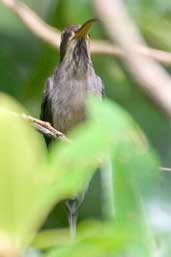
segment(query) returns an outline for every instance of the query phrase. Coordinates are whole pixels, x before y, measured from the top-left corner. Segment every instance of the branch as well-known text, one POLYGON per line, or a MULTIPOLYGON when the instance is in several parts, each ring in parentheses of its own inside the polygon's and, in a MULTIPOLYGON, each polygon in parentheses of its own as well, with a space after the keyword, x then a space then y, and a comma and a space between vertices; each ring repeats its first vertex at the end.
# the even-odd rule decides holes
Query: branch
POLYGON ((137 29, 128 15, 124 5, 122 1, 116 0, 93 0, 95 10, 98 16, 103 22, 103 24, 113 43, 114 42, 118 42, 125 54, 125 60, 128 68, 130 72, 138 83, 137 83, 151 98, 159 107, 163 109, 166 114, 171 118, 171 79, 168 73, 157 63, 149 56, 142 55, 137 50, 139 45, 146 47, 144 42, 137 29))
MULTIPOLYGON (((53 139, 60 139, 60 140, 68 142, 68 143, 71 142, 63 133, 57 130, 53 127, 51 125, 49 122, 45 122, 43 121, 28 115, 24 114, 22 114, 21 117, 25 119, 27 121, 32 123, 33 127, 41 133, 47 136, 52 138, 53 139)), ((159 167, 161 172, 171 172, 171 168, 167 167, 159 167)), ((18 114, 14 113, 12 113, 18 116, 19 116, 18 114)))
POLYGON ((63 141, 70 142, 70 140, 61 132, 57 130, 48 122, 43 121, 39 119, 33 117, 29 115, 23 114, 19 114, 15 112, 13 112, 5 108, 3 111, 8 114, 9 114, 18 118, 21 118, 25 120, 31 124, 35 129, 44 135, 53 139, 59 139, 63 141))
MULTIPOLYGON (((45 122, 43 121, 28 115, 24 114, 22 114, 21 117, 25 119, 27 121, 32 123, 33 127, 41 133, 52 138, 53 139, 61 139, 59 140, 65 141, 69 143, 71 142, 63 133, 57 130, 53 127, 51 125, 49 122, 45 122)), ((159 167, 161 172, 171 172, 171 168, 167 167, 159 167)), ((16 115, 18 116, 19 115, 15 113, 15 115, 16 115)))
MULTIPOLYGON (((69 143, 71 142, 63 133, 57 130, 48 122, 43 121, 39 119, 33 117, 29 115, 23 114, 20 115, 20 114, 10 111, 6 109, 4 109, 5 112, 11 114, 9 115, 17 116, 15 117, 21 118, 27 121, 32 124, 35 129, 39 132, 46 136, 47 136, 53 139, 59 139, 63 141, 65 141, 69 143)), ((164 172, 171 172, 171 168, 167 167, 159 167, 160 170, 164 172)))
POLYGON ((33 117, 25 114, 22 114, 21 117, 27 121, 32 123, 33 127, 41 133, 53 139, 61 139, 59 140, 70 142, 70 140, 61 132, 57 130, 53 127, 51 125, 49 122, 46 122, 33 117))
MULTIPOLYGON (((123 50, 119 47, 115 46, 112 44, 104 40, 91 40, 91 43, 90 48, 92 53, 94 54, 107 55, 119 58, 121 58, 125 57, 125 54, 123 50)), ((164 51, 147 47, 148 46, 138 45, 135 50, 136 52, 145 56, 150 57, 159 62, 165 65, 171 65, 171 53, 169 52, 164 51)))
MULTIPOLYGON (((17 15, 31 32, 41 39, 49 44, 53 47, 59 49, 60 41, 60 31, 55 28, 50 26, 46 23, 33 11, 25 4, 21 2, 18 0, 1 0, 1 2, 2 2, 17 15)), ((120 57, 118 58, 125 56, 124 52, 121 48, 114 46, 110 43, 102 40, 92 40, 90 45, 92 53, 96 54, 111 55, 109 56, 120 57)), ((168 52, 155 49, 149 48, 148 47, 139 45, 135 50, 139 53, 144 54, 142 55, 148 56, 162 63, 167 65, 171 65, 171 53, 168 52)))
POLYGON ((171 168, 167 167, 160 167, 160 170, 164 172, 171 172, 171 168))
POLYGON ((31 32, 44 41, 56 48, 59 48, 60 40, 60 31, 50 26, 46 23, 30 8, 25 4, 17 0, 1 0, 1 2, 2 2, 18 16, 25 25, 26 27, 30 29, 31 32))

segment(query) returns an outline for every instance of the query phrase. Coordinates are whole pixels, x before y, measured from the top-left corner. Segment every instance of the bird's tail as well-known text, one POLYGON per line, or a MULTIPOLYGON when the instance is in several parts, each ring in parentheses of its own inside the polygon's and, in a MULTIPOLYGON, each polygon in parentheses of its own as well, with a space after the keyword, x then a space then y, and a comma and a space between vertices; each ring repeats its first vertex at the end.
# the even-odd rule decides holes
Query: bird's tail
POLYGON ((69 199, 65 201, 65 204, 68 210, 68 220, 70 231, 71 238, 74 240, 76 237, 76 232, 77 222, 78 214, 80 206, 82 203, 83 202, 85 193, 84 192, 82 193, 81 194, 77 196, 72 198, 73 199, 69 199))
POLYGON ((78 215, 79 211, 81 205, 84 200, 86 192, 87 192, 89 183, 88 183, 82 192, 78 196, 74 196, 74 197, 65 201, 65 204, 68 210, 68 220, 70 231, 71 238, 74 239, 76 238, 77 222, 78 215))
POLYGON ((75 240, 77 231, 77 221, 78 213, 75 213, 69 212, 68 217, 68 221, 69 225, 70 233, 71 240, 75 240))

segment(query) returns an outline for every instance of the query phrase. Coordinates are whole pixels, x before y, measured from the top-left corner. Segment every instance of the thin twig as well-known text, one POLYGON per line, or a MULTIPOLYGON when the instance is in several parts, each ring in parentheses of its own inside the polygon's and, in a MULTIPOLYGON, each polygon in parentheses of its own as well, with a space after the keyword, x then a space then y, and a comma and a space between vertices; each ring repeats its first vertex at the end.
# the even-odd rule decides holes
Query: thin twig
MULTIPOLYGON (((53 127, 52 126, 49 122, 45 122, 36 118, 33 117, 29 115, 23 114, 22 113, 21 117, 30 122, 31 122, 36 129, 37 130, 43 134, 48 136, 54 139, 59 139, 63 141, 70 142, 71 142, 63 133, 57 130, 53 127)), ((164 172, 171 172, 171 168, 167 167, 160 167, 160 170, 164 172)))
POLYGON ((171 118, 171 78, 167 72, 156 62, 149 56, 142 55, 135 49, 139 49, 139 45, 146 47, 144 41, 139 33, 137 28, 128 15, 125 7, 123 1, 115 0, 93 0, 95 10, 98 16, 103 22, 105 28, 113 43, 114 42, 118 42, 123 51, 124 51, 125 55, 123 60, 126 62, 128 69, 138 83, 137 83, 165 113, 171 118))
MULTIPOLYGON (((41 133, 52 138, 53 139, 59 139, 63 141, 70 142, 68 143, 72 142, 61 132, 57 130, 48 122, 43 121, 39 119, 33 117, 29 115, 23 114, 20 116, 25 119, 27 121, 31 122, 34 127, 41 133)), ((160 167, 160 170, 163 172, 171 172, 171 168, 167 167, 160 167)), ((18 115, 18 114, 13 113, 13 114, 18 115)))
POLYGON ((49 122, 46 122, 41 120, 25 114, 22 114, 21 117, 30 122, 31 122, 36 129, 43 134, 54 139, 58 139, 69 142, 70 140, 61 132, 57 130, 53 127, 52 126, 49 122))
POLYGON ((160 170, 164 172, 171 172, 171 168, 167 167, 160 167, 160 170))
MULTIPOLYGON (((32 124, 35 129, 44 135, 45 135, 53 139, 57 139, 68 142, 69 143, 71 142, 69 138, 67 138, 65 134, 57 130, 48 122, 43 121, 39 119, 33 117, 29 115, 24 114, 20 114, 10 111, 6 109, 4 109, 4 112, 13 116, 16 116, 17 118, 21 118, 27 121, 32 124)), ((171 168, 167 167, 159 167, 161 171, 166 172, 171 172, 171 168)))
MULTIPOLYGON (((59 49, 60 41, 60 31, 44 22, 34 11, 25 4, 18 0, 1 0, 1 3, 2 2, 18 16, 30 31, 38 37, 49 44, 55 48, 59 49)), ((97 54, 110 55, 116 57, 120 57, 118 58, 125 56, 125 55, 124 51, 120 48, 116 46, 115 46, 108 42, 103 40, 92 40, 90 45, 92 53, 97 54)), ((170 65, 171 63, 171 53, 165 51, 154 49, 144 46, 139 45, 135 50, 136 52, 144 54, 142 55, 148 56, 166 65, 170 65)))
POLYGON ((2 110, 7 114, 14 116, 18 118, 21 118, 25 120, 31 124, 35 129, 44 135, 53 139, 58 139, 63 141, 70 142, 70 141, 65 135, 65 134, 57 130, 48 122, 43 121, 39 119, 33 117, 29 115, 23 114, 19 114, 15 112, 13 112, 5 108, 5 109, 2 110))

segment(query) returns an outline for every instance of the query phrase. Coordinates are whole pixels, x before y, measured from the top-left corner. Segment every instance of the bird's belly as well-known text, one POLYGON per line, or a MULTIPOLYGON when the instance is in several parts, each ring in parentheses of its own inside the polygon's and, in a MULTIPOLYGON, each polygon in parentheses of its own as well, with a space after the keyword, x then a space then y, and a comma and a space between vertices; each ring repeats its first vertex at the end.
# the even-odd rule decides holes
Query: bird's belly
POLYGON ((85 110, 84 101, 85 97, 81 94, 78 93, 80 92, 75 92, 75 94, 67 92, 64 96, 62 94, 57 97, 52 107, 54 111, 53 112, 53 126, 58 130, 64 133, 66 133, 85 119, 85 110))

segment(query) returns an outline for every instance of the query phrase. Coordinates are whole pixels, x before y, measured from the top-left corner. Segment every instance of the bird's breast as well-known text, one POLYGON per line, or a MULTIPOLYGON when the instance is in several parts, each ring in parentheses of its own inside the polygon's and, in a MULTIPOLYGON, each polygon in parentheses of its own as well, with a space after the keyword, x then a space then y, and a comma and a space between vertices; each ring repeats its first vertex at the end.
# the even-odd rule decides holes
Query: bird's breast
POLYGON ((52 99, 52 107, 53 125, 54 127, 62 132, 66 133, 67 132, 74 127, 79 123, 85 119, 85 101, 87 92, 86 87, 82 82, 82 84, 78 81, 66 81, 62 83, 58 82, 57 86, 54 89, 52 99))

